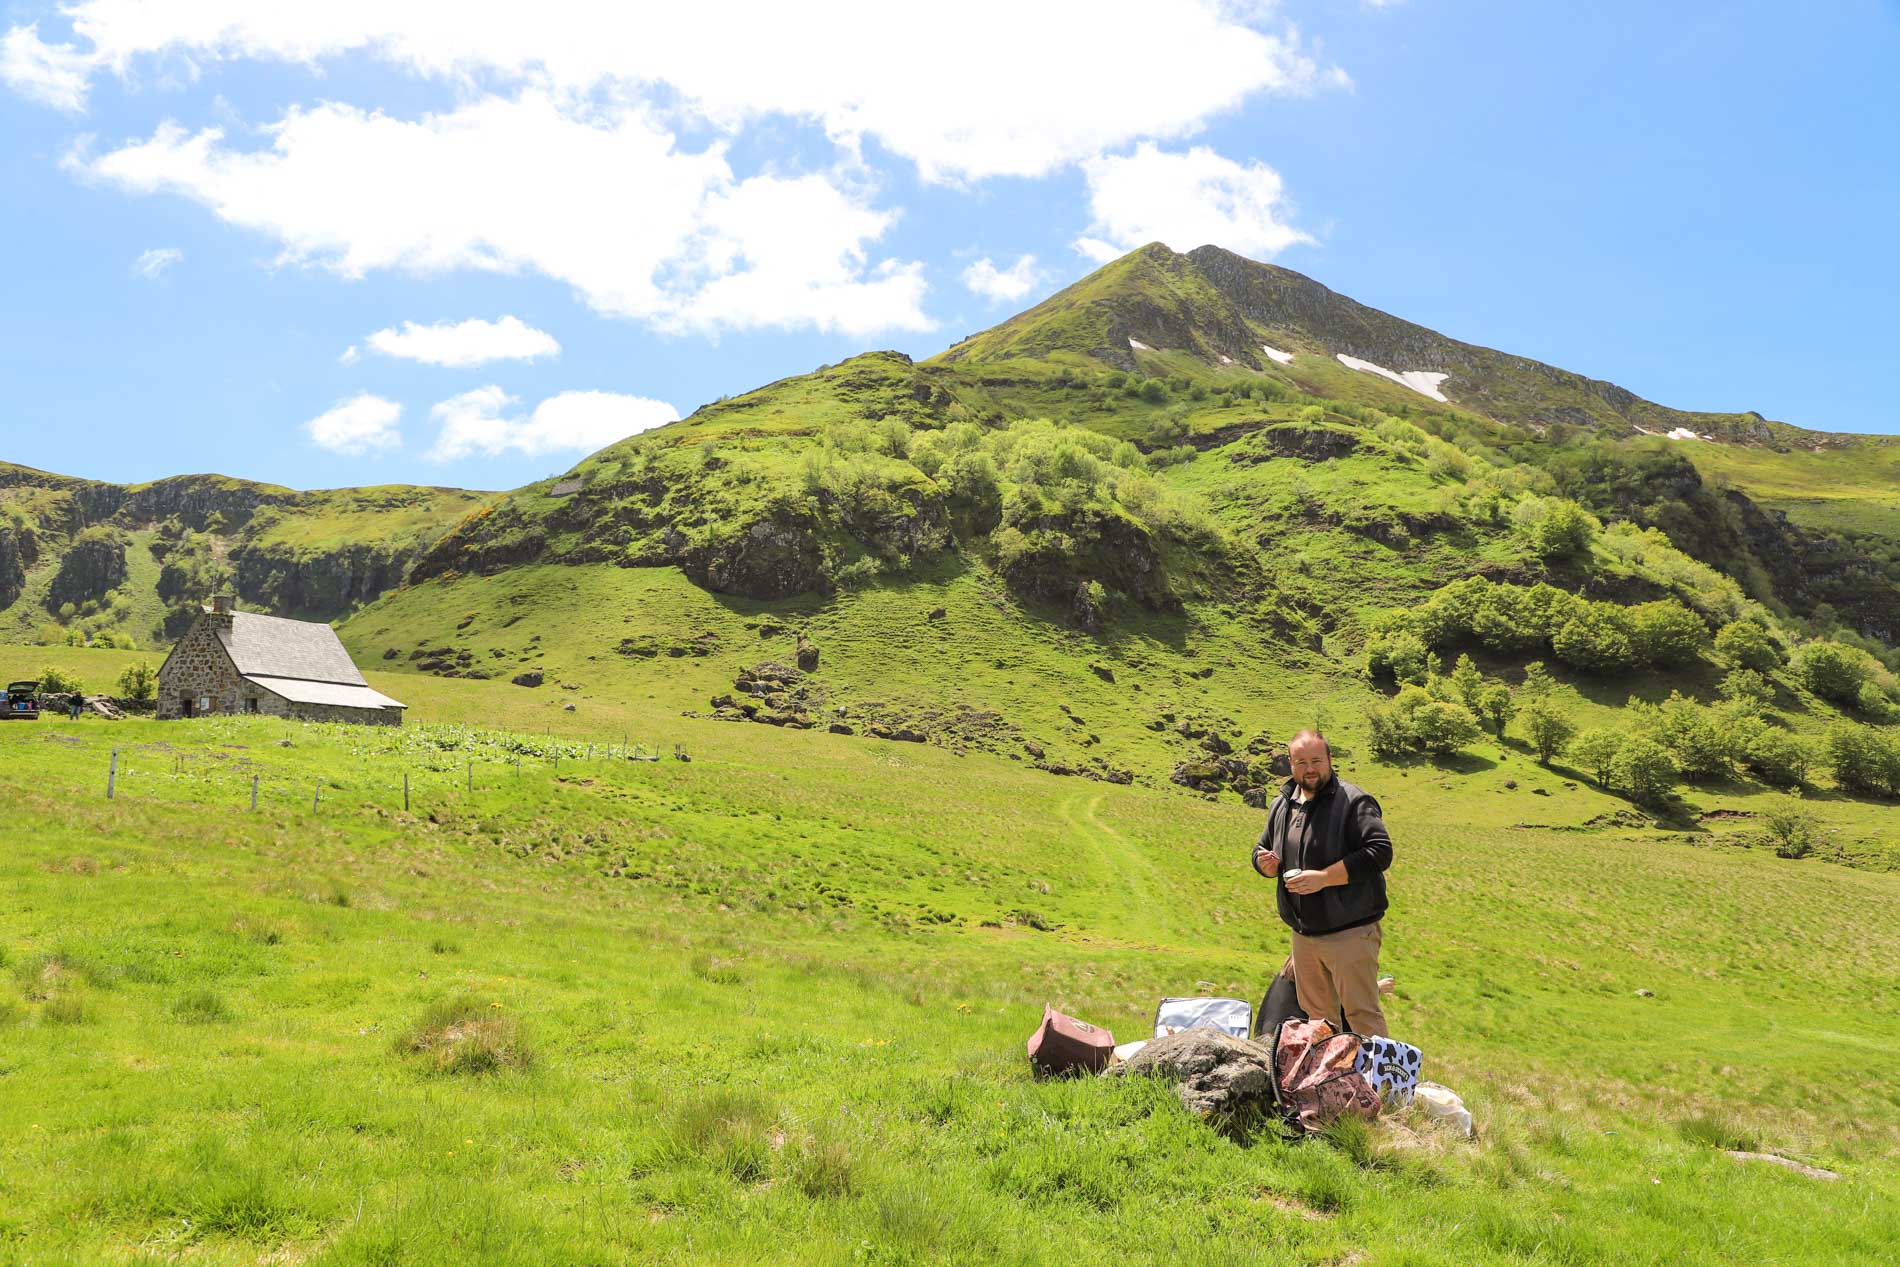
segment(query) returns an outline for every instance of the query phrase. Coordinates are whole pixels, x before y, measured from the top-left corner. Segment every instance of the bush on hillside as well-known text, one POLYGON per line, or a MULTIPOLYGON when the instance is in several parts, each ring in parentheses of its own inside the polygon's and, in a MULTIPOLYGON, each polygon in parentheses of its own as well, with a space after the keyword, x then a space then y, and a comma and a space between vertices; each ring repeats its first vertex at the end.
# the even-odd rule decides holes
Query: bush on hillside
POLYGON ((1546 766, 1563 752, 1576 732, 1577 728, 1555 693, 1539 694, 1518 710, 1517 719, 1540 762, 1546 766))
POLYGON ((1524 536, 1534 552, 1546 559, 1587 554, 1601 527, 1600 521, 1575 502, 1562 498, 1529 496, 1520 501, 1513 512, 1513 523, 1524 536))
POLYGON ((1758 712, 1772 702, 1774 695, 1774 684, 1758 670, 1737 667, 1726 674, 1719 685, 1720 692, 1724 698, 1734 704, 1744 706, 1758 712))
POLYGON ((1516 710, 1515 697, 1509 688, 1501 683, 1495 683, 1484 688, 1481 698, 1481 716, 1490 723, 1495 734, 1501 739, 1516 710))
POLYGON ((1678 773, 1672 757, 1664 746, 1652 739, 1639 735, 1627 738, 1620 746, 1612 761, 1610 785, 1640 804, 1654 806, 1666 800, 1677 781, 1678 773))
POLYGON ((1734 727, 1725 724, 1730 718, 1717 715, 1714 711, 1674 691, 1660 706, 1632 698, 1627 705, 1633 728, 1666 747, 1682 776, 1693 782, 1729 774, 1736 747, 1734 727))
POLYGON ((1779 787, 1798 787, 1806 783, 1814 763, 1814 750, 1805 740, 1786 731, 1765 727, 1750 739, 1743 754, 1743 761, 1747 769, 1765 783, 1779 787))
POLYGON ((1859 650, 1834 641, 1821 641, 1805 645, 1796 652, 1794 659, 1795 670, 1802 684, 1817 696, 1842 706, 1852 706, 1858 703, 1861 687, 1870 677, 1872 666, 1871 657, 1859 650))
POLYGON ((1828 761, 1836 782, 1845 790, 1869 795, 1900 795, 1900 740, 1872 727, 1842 722, 1831 730, 1827 742, 1828 761))
POLYGON ((1386 754, 1422 753, 1440 755, 1461 749, 1481 736, 1482 730, 1474 716, 1460 704, 1437 698, 1422 686, 1406 685, 1391 702, 1372 705, 1366 714, 1371 732, 1370 745, 1374 752, 1386 754))
POLYGON ((1572 617, 1551 639, 1552 652, 1563 662, 1599 674, 1620 673, 1636 667, 1637 657, 1627 618, 1621 611, 1608 604, 1591 604, 1572 617))
POLYGON ((1862 681, 1856 696, 1856 705, 1859 712, 1871 721, 1884 724, 1900 720, 1900 710, 1886 691, 1875 680, 1862 681))
POLYGON ((1447 679, 1454 697, 1476 716, 1483 717, 1484 678, 1482 674, 1476 667, 1469 655, 1460 655, 1447 679))
POLYGON ((1708 629, 1701 618, 1675 599, 1665 599, 1641 604, 1628 609, 1631 639, 1636 658, 1643 663, 1670 666, 1681 666, 1696 662, 1709 641, 1708 629))
POLYGON ((1400 630, 1386 635, 1376 635, 1368 641, 1366 652, 1366 667, 1368 675, 1376 681, 1389 681, 1395 685, 1422 684, 1436 671, 1439 661, 1422 639, 1409 631, 1400 630))
POLYGON ((1570 745, 1569 754, 1571 760, 1579 765, 1601 787, 1609 787, 1613 776, 1614 761, 1623 744, 1624 734, 1606 727, 1596 727, 1581 732, 1570 745))
POLYGON ((1750 670, 1765 674, 1779 667, 1782 661, 1780 649, 1763 626, 1753 621, 1732 621, 1722 627, 1715 637, 1715 651, 1726 663, 1739 670, 1750 670))
POLYGON ((1775 805, 1763 812, 1761 818, 1764 837, 1779 858, 1802 859, 1811 853, 1819 837, 1818 824, 1799 799, 1791 796, 1775 798, 1785 803, 1775 805))

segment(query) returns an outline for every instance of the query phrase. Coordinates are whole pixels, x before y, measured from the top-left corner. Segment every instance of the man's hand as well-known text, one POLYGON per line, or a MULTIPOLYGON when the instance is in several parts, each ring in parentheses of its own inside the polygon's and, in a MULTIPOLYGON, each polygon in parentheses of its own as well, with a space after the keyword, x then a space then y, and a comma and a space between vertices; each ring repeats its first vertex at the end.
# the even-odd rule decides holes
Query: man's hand
POLYGON ((1337 862, 1323 869, 1301 871, 1290 876, 1285 882, 1289 892, 1301 895, 1309 895, 1325 888, 1347 883, 1347 878, 1343 862, 1337 862))
POLYGON ((1270 878, 1277 876, 1281 861, 1277 852, 1263 849, 1257 847, 1253 854, 1253 860, 1257 871, 1265 877, 1270 878))

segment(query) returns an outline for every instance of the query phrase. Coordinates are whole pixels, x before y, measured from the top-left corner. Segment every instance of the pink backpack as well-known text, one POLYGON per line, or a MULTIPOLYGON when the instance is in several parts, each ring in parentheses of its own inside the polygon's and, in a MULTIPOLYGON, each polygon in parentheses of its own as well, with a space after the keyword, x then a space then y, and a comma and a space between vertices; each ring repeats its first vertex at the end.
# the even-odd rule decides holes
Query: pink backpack
POLYGON ((1356 1069, 1362 1039, 1353 1033, 1337 1033, 1325 1019, 1290 1019, 1283 1021, 1275 1033, 1273 1057, 1275 1099, 1289 1119, 1303 1131, 1315 1132, 1342 1116, 1356 1116, 1369 1121, 1377 1118, 1382 1102, 1364 1074, 1356 1069))

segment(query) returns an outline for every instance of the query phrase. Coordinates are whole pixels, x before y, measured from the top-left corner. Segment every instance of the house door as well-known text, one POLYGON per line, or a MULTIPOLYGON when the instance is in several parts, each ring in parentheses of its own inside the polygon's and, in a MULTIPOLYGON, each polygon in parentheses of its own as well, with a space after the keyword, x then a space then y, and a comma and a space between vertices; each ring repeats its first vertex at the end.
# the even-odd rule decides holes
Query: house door
POLYGON ((194 714, 194 700, 188 696, 183 696, 180 701, 181 707, 181 716, 184 718, 191 718, 194 714))

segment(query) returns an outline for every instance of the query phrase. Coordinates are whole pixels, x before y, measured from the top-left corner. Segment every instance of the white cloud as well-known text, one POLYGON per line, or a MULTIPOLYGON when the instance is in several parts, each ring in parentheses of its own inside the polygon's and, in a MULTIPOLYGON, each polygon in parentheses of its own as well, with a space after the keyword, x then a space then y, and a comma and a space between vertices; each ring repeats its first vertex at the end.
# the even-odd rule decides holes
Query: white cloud
POLYGON ((350 344, 338 358, 338 364, 345 366, 353 366, 361 359, 361 353, 357 344, 350 344))
POLYGON ((511 450, 531 457, 559 451, 591 452, 627 436, 678 420, 678 412, 666 402, 635 396, 595 391, 568 391, 546 399, 527 417, 509 416, 507 411, 519 401, 493 385, 460 394, 433 406, 432 416, 442 427, 429 457, 447 461, 475 454, 495 457, 511 450))
POLYGON ((133 272, 149 280, 156 280, 171 267, 182 261, 184 252, 175 248, 166 247, 148 249, 140 254, 131 266, 133 272))
POLYGON ((365 341, 372 350, 387 356, 451 368, 471 368, 499 360, 530 360, 543 356, 558 356, 560 345, 550 334, 525 324, 510 314, 495 322, 478 319, 423 325, 405 321, 401 329, 387 328, 371 333, 365 341))
POLYGON ((1034 254, 1023 254, 1008 269, 998 269, 990 258, 982 258, 964 270, 962 280, 971 291, 993 301, 1009 301, 1021 299, 1035 287, 1040 279, 1034 254))
POLYGON ((546 92, 531 90, 514 99, 483 96, 453 111, 410 122, 336 103, 292 110, 268 131, 268 148, 241 151, 216 127, 192 133, 166 122, 150 138, 94 157, 75 154, 67 163, 82 174, 136 193, 174 192, 201 202, 223 219, 278 239, 284 262, 319 264, 349 278, 386 268, 429 274, 457 268, 538 272, 574 286, 596 310, 676 329, 808 325, 860 334, 882 329, 927 330, 920 265, 891 261, 868 266, 867 250, 894 218, 823 176, 734 178, 720 144, 689 153, 640 106, 620 105, 578 113, 546 92))
POLYGON ((1128 156, 1100 156, 1082 164, 1088 186, 1092 219, 1088 233, 1073 244, 1084 255, 1101 263, 1158 239, 1179 252, 1209 243, 1255 258, 1267 259, 1288 247, 1312 239, 1283 221, 1288 210, 1279 173, 1257 161, 1239 164, 1204 146, 1172 154, 1144 141, 1128 156))
POLYGON ((0 41, 0 79, 20 95, 69 113, 83 113, 86 105, 89 76, 95 63, 93 58, 68 45, 48 45, 39 38, 36 24, 12 27, 0 41))
POLYGON ((136 3, 132 0, 82 0, 64 10, 84 47, 45 48, 27 26, 23 30, 59 104, 83 105, 84 73, 97 67, 129 77, 140 63, 165 54, 194 66, 219 60, 271 59, 313 66, 351 54, 374 56, 414 75, 548 89, 568 100, 661 93, 685 113, 728 133, 769 114, 814 124, 851 151, 865 138, 914 161, 927 179, 976 179, 997 175, 1037 175, 1142 137, 1186 137, 1257 92, 1299 93, 1344 81, 1342 72, 1321 64, 1269 3, 1222 0, 1094 0, 1083 17, 1070 5, 967 0, 949 21, 940 7, 857 0, 788 5, 776 0, 731 0, 719 6, 601 5, 594 0, 546 0, 530 5, 328 0, 323 4, 261 4, 251 0, 136 3), (970 67, 1006 91, 974 86, 970 67))
POLYGON ((309 421, 305 427, 312 440, 322 448, 347 456, 357 456, 373 451, 386 451, 401 447, 397 426, 402 410, 399 404, 368 393, 361 393, 309 421))

